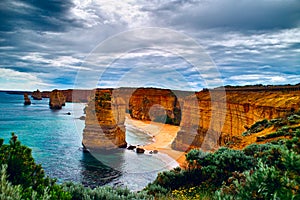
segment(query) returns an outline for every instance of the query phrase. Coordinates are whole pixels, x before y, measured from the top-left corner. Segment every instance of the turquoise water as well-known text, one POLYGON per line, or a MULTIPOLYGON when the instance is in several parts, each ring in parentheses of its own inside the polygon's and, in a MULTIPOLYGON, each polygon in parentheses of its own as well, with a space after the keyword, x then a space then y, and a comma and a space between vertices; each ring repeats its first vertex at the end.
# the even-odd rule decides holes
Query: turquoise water
MULTIPOLYGON (((28 106, 23 106, 23 96, 8 94, 4 92, 0 92, 0 137, 5 139, 6 144, 8 142, 11 132, 15 132, 22 143, 32 148, 33 155, 37 163, 41 163, 45 170, 46 174, 53 178, 57 178, 59 182, 68 181, 72 181, 82 183, 87 186, 96 187, 94 186, 109 184, 107 185, 126 187, 132 190, 140 190, 150 182, 154 180, 158 172, 164 170, 171 168, 175 163, 170 160, 166 163, 162 158, 166 156, 160 154, 154 155, 147 154, 139 155, 132 151, 124 149, 113 153, 97 154, 83 153, 81 144, 84 125, 84 121, 78 118, 83 115, 84 104, 72 103, 67 103, 63 109, 56 111, 50 110, 48 104, 49 99, 37 100, 31 100, 32 104, 28 106), (72 115, 66 115, 69 111, 72 115)), ((142 132, 134 129, 134 127, 127 127, 126 139, 129 144, 138 144, 143 145, 151 142, 151 138, 142 132)))

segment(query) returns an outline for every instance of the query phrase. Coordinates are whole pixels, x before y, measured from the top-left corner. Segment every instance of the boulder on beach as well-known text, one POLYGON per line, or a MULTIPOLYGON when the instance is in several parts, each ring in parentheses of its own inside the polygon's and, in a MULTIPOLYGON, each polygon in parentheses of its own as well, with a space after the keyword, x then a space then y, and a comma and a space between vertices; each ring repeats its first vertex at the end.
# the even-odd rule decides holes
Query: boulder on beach
POLYGON ((80 120, 85 120, 87 118, 84 116, 79 117, 80 120))
POLYGON ((134 150, 136 147, 137 146, 131 145, 130 145, 126 148, 129 150, 134 150))

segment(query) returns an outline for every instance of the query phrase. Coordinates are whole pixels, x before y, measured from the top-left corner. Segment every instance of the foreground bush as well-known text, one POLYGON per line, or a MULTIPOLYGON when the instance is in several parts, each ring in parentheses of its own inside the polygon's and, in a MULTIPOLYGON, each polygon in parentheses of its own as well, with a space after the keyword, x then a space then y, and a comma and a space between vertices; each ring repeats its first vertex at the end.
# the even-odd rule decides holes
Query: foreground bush
POLYGON ((61 187, 55 183, 55 180, 45 176, 44 170, 42 169, 41 165, 36 164, 33 158, 31 153, 31 149, 23 145, 17 139, 17 137, 13 132, 10 140, 8 145, 4 144, 2 139, 0 150, 0 165, 6 165, 7 167, 6 174, 7 172, 8 180, 13 185, 17 186, 19 185, 22 189, 21 193, 22 199, 30 199, 34 198, 39 199, 43 199, 44 196, 49 195, 49 199, 70 199, 71 197, 67 192, 63 191, 61 187))
POLYGON ((160 173, 155 181, 147 186, 145 190, 150 194, 154 195, 158 193, 169 195, 170 193, 176 199, 257 199, 300 199, 300 192, 299 188, 300 182, 300 161, 299 148, 300 140, 298 136, 288 140, 280 140, 265 144, 254 144, 250 145, 243 150, 234 150, 222 147, 217 151, 213 153, 207 153, 195 149, 190 151, 186 156, 189 166, 187 170, 177 168, 167 172, 160 173))
POLYGON ((12 134, 9 144, 3 144, 3 139, 0 139, 0 166, 2 166, 0 173, 1 180, 0 185, 0 200, 9 199, 15 200, 22 199, 28 199, 32 200, 37 199, 50 200, 54 199, 65 200, 131 200, 153 199, 154 197, 143 192, 132 192, 126 189, 107 187, 99 187, 92 189, 79 184, 69 183, 65 183, 61 185, 57 184, 55 180, 45 176, 44 170, 42 169, 41 165, 36 164, 31 153, 31 149, 21 144, 17 139, 16 135, 12 134))
POLYGON ((127 189, 118 188, 106 187, 98 187, 93 189, 85 187, 84 186, 80 184, 76 184, 69 182, 63 184, 63 189, 71 194, 72 198, 72 200, 76 200, 80 199, 85 200, 134 200, 149 200, 154 199, 154 197, 146 194, 146 192, 140 192, 136 193, 131 191, 127 189))

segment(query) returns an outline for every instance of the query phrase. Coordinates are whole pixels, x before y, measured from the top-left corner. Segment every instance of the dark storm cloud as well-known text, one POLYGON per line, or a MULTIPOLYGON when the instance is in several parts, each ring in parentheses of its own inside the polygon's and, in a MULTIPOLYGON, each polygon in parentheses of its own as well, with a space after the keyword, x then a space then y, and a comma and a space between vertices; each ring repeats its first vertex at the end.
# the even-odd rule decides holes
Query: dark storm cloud
POLYGON ((0 3, 0 31, 4 32, 11 31, 16 31, 20 29, 26 29, 38 31, 63 31, 71 26, 76 26, 80 25, 75 20, 70 18, 69 13, 69 8, 73 5, 70 0, 59 1, 57 0, 46 0, 48 1, 40 0, 25 1, 19 0, 2 0, 0 3))
POLYGON ((284 1, 279 0, 275 1, 263 0, 259 1, 247 0, 240 1, 234 0, 225 0, 219 1, 215 0, 209 1, 203 1, 175 1, 172 3, 162 3, 155 9, 151 9, 152 6, 143 8, 150 12, 161 24, 170 25, 179 28, 187 28, 196 30, 210 28, 224 28, 238 30, 280 29, 291 28, 299 26, 300 18, 300 1, 296 0, 284 1), (159 19, 166 19, 162 21, 159 19))
MULTIPOLYGON (((219 69, 226 84, 255 84, 264 80, 266 84, 291 83, 296 83, 300 81, 300 77, 294 76, 300 73, 299 57, 300 19, 300 0, 294 0, 175 0, 171 1, 157 0, 140 1, 96 0, 91 1, 57 0, 0 0, 0 79, 6 80, 6 76, 10 76, 14 80, 23 79, 35 89, 37 88, 36 84, 46 88, 63 86, 72 88, 73 80, 85 59, 96 46, 112 36, 132 28, 161 27, 184 33, 196 40, 211 57, 219 69)), ((106 72, 105 85, 109 87, 116 83, 116 78, 123 74, 130 73, 128 66, 147 66, 151 63, 155 63, 167 72, 169 68, 176 70, 197 88, 201 89, 201 77, 194 71, 192 67, 165 53, 159 60, 155 52, 150 52, 148 57, 146 52, 133 52, 122 59, 106 72)), ((135 41, 128 40, 113 42, 105 47, 107 55, 103 55, 100 60, 105 59, 109 56, 120 56, 108 50, 122 46, 126 47, 126 41, 130 44, 135 41)), ((145 74, 142 79, 136 79, 137 74, 131 73, 132 80, 137 80, 136 84, 143 83, 148 78, 155 77, 156 71, 153 65, 153 73, 139 68, 140 75, 145 74)), ((81 70, 97 75, 97 69, 102 66, 88 66, 81 70)), ((211 72, 202 72, 202 78, 211 78, 211 72)), ((2 82, 1 88, 10 88, 11 82, 2 82)), ((90 77, 83 77, 83 81, 89 81, 90 77)), ((166 83, 173 84, 166 79, 166 83)), ((175 72, 173 77, 177 78, 175 72)), ((147 35, 142 36, 152 38, 147 35)))

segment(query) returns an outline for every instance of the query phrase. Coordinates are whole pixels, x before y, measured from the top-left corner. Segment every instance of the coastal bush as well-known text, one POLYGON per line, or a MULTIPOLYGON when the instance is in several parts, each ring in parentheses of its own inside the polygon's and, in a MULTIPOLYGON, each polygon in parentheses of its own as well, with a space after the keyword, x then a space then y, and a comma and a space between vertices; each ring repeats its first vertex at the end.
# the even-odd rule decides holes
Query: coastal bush
MULTIPOLYGON (((291 139, 282 139, 263 144, 252 144, 241 150, 234 150, 223 147, 213 153, 204 152, 198 149, 194 149, 185 155, 188 165, 188 169, 174 169, 168 172, 161 172, 157 177, 155 181, 147 186, 145 190, 150 194, 154 194, 162 190, 166 196, 170 196, 174 199, 199 199, 207 197, 210 199, 300 199, 299 193, 300 177, 300 158, 299 154, 300 148, 300 138, 295 136, 291 139), (201 195, 203 190, 205 195, 201 195)), ((291 131, 289 127, 280 129, 286 134, 291 131)), ((300 135, 299 129, 294 129, 295 134, 300 135)))
POLYGON ((197 200, 210 200, 213 198, 211 193, 202 189, 201 187, 192 187, 188 188, 180 188, 176 190, 173 190, 171 194, 172 194, 172 199, 180 199, 197 200))
POLYGON ((42 169, 41 165, 36 164, 31 154, 31 149, 25 146, 21 145, 20 141, 18 141, 17 136, 13 133, 8 145, 2 144, 0 148, 0 165, 7 165, 7 169, 8 181, 12 183, 12 185, 20 185, 22 188, 22 198, 27 199, 25 198, 32 199, 32 197, 40 198, 46 195, 45 193, 49 194, 50 198, 48 199, 70 199, 70 196, 66 192, 62 190, 60 186, 55 183, 55 180, 45 176, 44 170, 42 169))
POLYGON ((227 182, 224 182, 222 187, 215 192, 216 199, 239 199, 243 200, 252 199, 300 199, 299 181, 300 165, 300 157, 295 152, 289 151, 284 151, 282 158, 284 161, 284 170, 276 167, 265 164, 261 159, 253 170, 248 170, 242 173, 235 173, 234 176, 229 178, 227 182))
POLYGON ((247 170, 254 166, 253 158, 247 155, 242 151, 234 150, 223 147, 213 153, 207 153, 200 150, 195 149, 190 151, 186 156, 189 166, 188 170, 178 170, 174 169, 170 171, 167 171, 159 173, 155 181, 147 186, 146 189, 150 195, 151 194, 155 193, 157 188, 165 192, 166 190, 169 192, 176 189, 183 188, 188 188, 201 185, 200 189, 208 191, 213 191, 222 185, 222 182, 226 180, 231 176, 233 172, 237 171, 241 171, 247 170))
POLYGON ((154 197, 149 195, 144 191, 140 192, 131 192, 130 190, 126 189, 118 188, 114 188, 106 186, 101 187, 97 187, 93 189, 84 186, 80 184, 75 184, 71 182, 69 182, 63 184, 63 189, 68 192, 72 195, 72 200, 79 200, 77 199, 84 200, 145 200, 143 199, 148 200, 154 199, 154 197))
POLYGON ((8 199, 12 199, 17 200, 21 199, 21 189, 22 189, 20 185, 18 185, 16 186, 11 184, 7 179, 7 174, 6 169, 7 171, 7 165, 2 165, 0 171, 0 198, 1 200, 8 199))
POLYGON ((259 121, 253 124, 248 130, 241 134, 244 136, 251 135, 251 134, 259 132, 265 129, 266 128, 270 127, 271 123, 268 123, 270 122, 266 119, 259 121))

